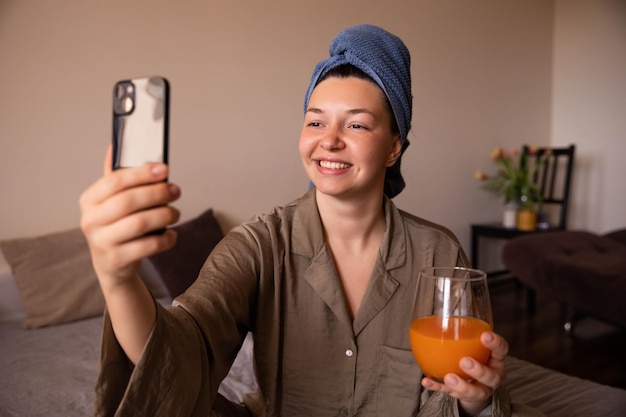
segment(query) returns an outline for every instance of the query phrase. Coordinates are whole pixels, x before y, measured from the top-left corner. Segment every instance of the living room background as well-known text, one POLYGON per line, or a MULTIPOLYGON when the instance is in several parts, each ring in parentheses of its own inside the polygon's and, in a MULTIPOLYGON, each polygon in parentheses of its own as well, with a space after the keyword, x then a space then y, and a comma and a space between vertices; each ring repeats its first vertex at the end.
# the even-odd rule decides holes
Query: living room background
POLYGON ((297 151, 304 93, 315 63, 326 57, 328 43, 343 27, 367 22, 385 27, 405 40, 412 54, 414 113, 411 143, 402 164, 408 187, 395 201, 401 208, 449 227, 469 250, 469 224, 500 219, 502 203, 481 189, 473 173, 489 164, 488 153, 496 146, 511 148, 527 143, 558 146, 576 143, 577 151, 570 227, 601 233, 624 225, 625 202, 623 180, 626 170, 621 158, 626 152, 626 2, 619 0, 465 0, 317 1, 313 7, 294 2, 119 1, 101 3, 72 0, 50 2, 0 1, 0 92, 0 188, 2 192, 0 238, 31 236, 77 226, 79 222, 78 196, 101 173, 103 156, 111 135, 111 94, 114 81, 133 76, 162 74, 172 83, 171 133, 171 179, 181 185, 184 194, 178 205, 185 221, 212 206, 225 228, 298 197, 309 187, 297 151))

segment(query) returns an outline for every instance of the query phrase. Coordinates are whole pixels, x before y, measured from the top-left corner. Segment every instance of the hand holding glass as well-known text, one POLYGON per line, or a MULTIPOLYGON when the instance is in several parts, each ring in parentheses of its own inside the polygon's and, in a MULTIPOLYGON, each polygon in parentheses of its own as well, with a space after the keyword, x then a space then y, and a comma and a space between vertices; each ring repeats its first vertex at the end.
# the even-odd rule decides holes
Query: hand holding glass
POLYGON ((420 272, 416 289, 409 333, 411 345, 416 361, 425 375, 440 382, 447 373, 454 373, 465 379, 471 378, 460 369, 459 360, 468 356, 483 364, 487 362, 491 351, 480 342, 480 337, 483 332, 492 330, 492 314, 485 272, 479 270, 459 267, 429 267, 420 272))

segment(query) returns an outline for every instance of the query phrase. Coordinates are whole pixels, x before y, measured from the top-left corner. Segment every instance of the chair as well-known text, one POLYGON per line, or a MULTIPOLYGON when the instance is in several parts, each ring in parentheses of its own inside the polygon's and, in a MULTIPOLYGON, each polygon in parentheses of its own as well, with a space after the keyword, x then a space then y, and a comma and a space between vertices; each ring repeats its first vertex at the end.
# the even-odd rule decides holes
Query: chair
POLYGON ((529 160, 531 164, 536 164, 545 154, 549 149, 552 154, 544 166, 539 169, 533 177, 533 182, 538 185, 543 201, 543 205, 550 205, 559 207, 558 221, 553 229, 558 230, 565 230, 567 227, 567 217, 568 211, 571 180, 575 150, 575 146, 573 144, 565 148, 539 148, 534 155, 530 155, 529 148, 526 144, 521 152, 530 156, 529 160))
MULTIPOLYGON (((565 230, 567 226, 570 193, 575 151, 575 144, 561 148, 555 147, 543 147, 538 149, 536 153, 531 154, 527 145, 522 148, 522 153, 528 155, 529 164, 535 164, 549 150, 551 154, 548 160, 536 173, 533 178, 533 182, 537 185, 543 198, 543 204, 555 220, 547 229, 538 229, 534 231, 523 231, 503 227, 502 222, 496 222, 471 225, 471 259, 473 267, 478 268, 480 238, 505 239, 511 239, 518 236, 536 233, 543 233, 558 230, 565 230)), ((488 272, 489 277, 508 272, 507 270, 488 272)))

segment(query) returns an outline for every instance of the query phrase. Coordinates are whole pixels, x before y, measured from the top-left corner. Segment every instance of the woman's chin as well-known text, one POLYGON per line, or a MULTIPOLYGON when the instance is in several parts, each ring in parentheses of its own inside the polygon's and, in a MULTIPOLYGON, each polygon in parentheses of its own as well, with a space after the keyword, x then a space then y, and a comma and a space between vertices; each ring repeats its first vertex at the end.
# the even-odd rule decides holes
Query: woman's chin
POLYGON ((330 184, 326 182, 322 181, 321 182, 313 183, 318 192, 326 195, 333 196, 339 196, 343 194, 347 191, 345 187, 342 187, 337 184, 330 184))

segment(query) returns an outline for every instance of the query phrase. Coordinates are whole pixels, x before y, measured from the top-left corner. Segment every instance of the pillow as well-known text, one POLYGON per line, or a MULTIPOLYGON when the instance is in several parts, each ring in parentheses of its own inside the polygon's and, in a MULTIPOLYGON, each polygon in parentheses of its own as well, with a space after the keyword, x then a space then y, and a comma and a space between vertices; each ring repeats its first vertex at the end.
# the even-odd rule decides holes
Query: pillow
POLYGON ((224 235, 213 213, 212 209, 208 209, 199 216, 171 228, 179 233, 176 245, 168 251, 160 253, 149 258, 149 260, 157 270, 163 282, 168 289, 172 298, 182 294, 196 279, 208 255, 224 235))
MULTIPOLYGON (((168 288, 164 284, 161 279, 159 273, 149 260, 147 258, 143 258, 141 264, 139 274, 142 279, 151 293, 152 293, 153 297, 160 301, 163 299, 169 299, 170 297, 168 288)), ((163 300, 166 302, 168 300, 163 300)))
POLYGON ((75 321, 90 317, 101 315, 104 311, 105 303, 92 264, 86 240, 80 229, 76 229, 30 238, 23 238, 1 241, 0 246, 15 278, 26 316, 23 327, 29 329, 75 321))

